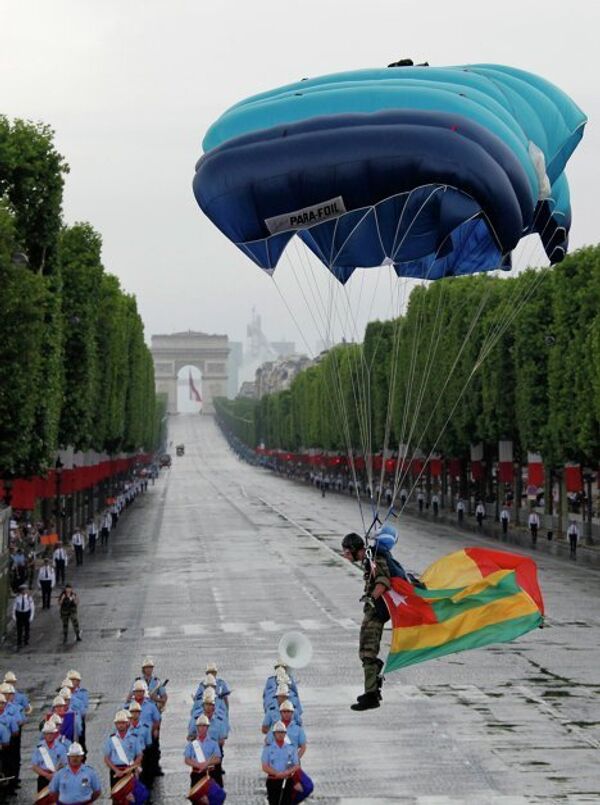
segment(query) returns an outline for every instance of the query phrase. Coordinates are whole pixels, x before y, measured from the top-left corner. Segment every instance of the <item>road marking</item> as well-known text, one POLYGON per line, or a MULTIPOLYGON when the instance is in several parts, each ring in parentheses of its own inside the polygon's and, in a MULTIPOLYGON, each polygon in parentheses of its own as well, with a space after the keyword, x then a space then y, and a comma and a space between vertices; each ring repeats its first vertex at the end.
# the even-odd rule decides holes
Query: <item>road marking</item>
POLYGON ((354 620, 350 618, 341 618, 343 619, 338 619, 338 623, 346 630, 355 630, 360 628, 358 624, 354 620))
POLYGON ((230 633, 246 633, 249 629, 248 624, 244 623, 231 622, 227 622, 220 625, 223 632, 230 633))
POLYGON ((269 620, 261 621, 260 620, 259 625, 262 631, 270 632, 283 631, 284 627, 273 621, 269 620))
POLYGON ((311 619, 298 619, 297 622, 301 628, 307 631, 317 631, 321 630, 325 628, 329 628, 330 625, 311 619))
POLYGON ((163 636, 166 631, 166 627, 148 627, 143 630, 144 636, 146 638, 158 638, 163 636))
POLYGON ((202 635, 207 633, 207 628, 199 624, 182 624, 181 628, 184 634, 188 636, 202 635))

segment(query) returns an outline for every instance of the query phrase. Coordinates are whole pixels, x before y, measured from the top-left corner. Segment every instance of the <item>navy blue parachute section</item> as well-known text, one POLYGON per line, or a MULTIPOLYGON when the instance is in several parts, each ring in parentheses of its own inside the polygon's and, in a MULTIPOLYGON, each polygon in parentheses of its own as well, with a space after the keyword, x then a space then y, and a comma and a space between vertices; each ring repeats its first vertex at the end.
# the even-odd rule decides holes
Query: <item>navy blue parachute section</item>
POLYGON ((483 65, 470 68, 376 70, 327 76, 269 92, 232 107, 211 128, 205 139, 206 154, 198 161, 193 186, 198 204, 215 225, 260 267, 272 273, 290 239, 297 234, 334 275, 344 283, 356 268, 393 265, 398 275, 431 279, 510 267, 510 254, 524 234, 537 231, 552 262, 561 259, 566 250, 570 217, 568 187, 562 169, 581 136, 585 118, 564 93, 536 76, 509 68, 483 65))

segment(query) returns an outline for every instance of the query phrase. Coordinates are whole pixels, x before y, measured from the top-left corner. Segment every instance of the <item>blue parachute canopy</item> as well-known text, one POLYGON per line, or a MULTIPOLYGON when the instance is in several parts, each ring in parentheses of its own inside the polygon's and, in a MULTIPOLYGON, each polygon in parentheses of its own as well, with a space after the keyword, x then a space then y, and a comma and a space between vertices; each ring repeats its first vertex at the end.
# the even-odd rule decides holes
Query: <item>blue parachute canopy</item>
POLYGON ((408 67, 349 72, 303 81, 252 97, 227 110, 208 130, 192 187, 201 209, 231 241, 267 272, 273 272, 289 240, 296 234, 340 281, 345 283, 356 267, 393 265, 398 275, 431 279, 510 267, 510 254, 523 235, 537 231, 552 262, 562 259, 567 248, 570 219, 569 193, 563 169, 582 135, 586 117, 561 90, 540 78, 522 71, 495 65, 442 68, 408 67))

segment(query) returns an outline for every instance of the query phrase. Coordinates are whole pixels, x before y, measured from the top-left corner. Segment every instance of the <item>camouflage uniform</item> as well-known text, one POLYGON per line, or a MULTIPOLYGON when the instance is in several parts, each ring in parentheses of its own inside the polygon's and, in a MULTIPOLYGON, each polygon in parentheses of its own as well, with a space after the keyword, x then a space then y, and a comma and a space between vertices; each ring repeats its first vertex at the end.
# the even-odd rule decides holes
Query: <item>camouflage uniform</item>
POLYGON ((63 598, 60 607, 60 612, 63 628, 63 638, 65 642, 68 637, 68 630, 69 622, 71 620, 77 639, 80 639, 80 630, 78 618, 78 609, 76 601, 63 598))
MULTIPOLYGON (((365 603, 363 620, 361 626, 359 642, 359 656, 363 666, 365 685, 365 693, 378 692, 378 677, 383 665, 378 657, 383 629, 385 621, 390 618, 383 613, 386 608, 384 602, 380 599, 376 609, 365 603)), ((385 585, 386 589, 391 589, 390 573, 385 557, 378 556, 373 560, 365 559, 364 566, 365 595, 371 595, 377 584, 385 585)))

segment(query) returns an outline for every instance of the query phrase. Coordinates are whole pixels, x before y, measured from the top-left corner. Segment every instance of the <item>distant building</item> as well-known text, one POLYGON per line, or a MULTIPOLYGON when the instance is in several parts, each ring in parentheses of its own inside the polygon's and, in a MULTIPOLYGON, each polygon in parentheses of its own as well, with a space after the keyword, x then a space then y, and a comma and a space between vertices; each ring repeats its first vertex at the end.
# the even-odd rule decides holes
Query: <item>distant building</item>
POLYGON ((254 381, 244 381, 241 385, 239 391, 237 395, 237 399, 257 399, 256 385, 254 381))
POLYGON ((307 355, 292 355, 275 361, 269 361, 261 365, 256 371, 255 380, 256 398, 260 399, 265 395, 289 389, 294 378, 302 371, 312 365, 312 361, 307 355))
POLYGON ((234 399, 237 395, 240 384, 240 371, 242 367, 244 359, 242 342, 235 342, 229 341, 229 352, 227 368, 228 370, 227 395, 229 399, 234 399))

